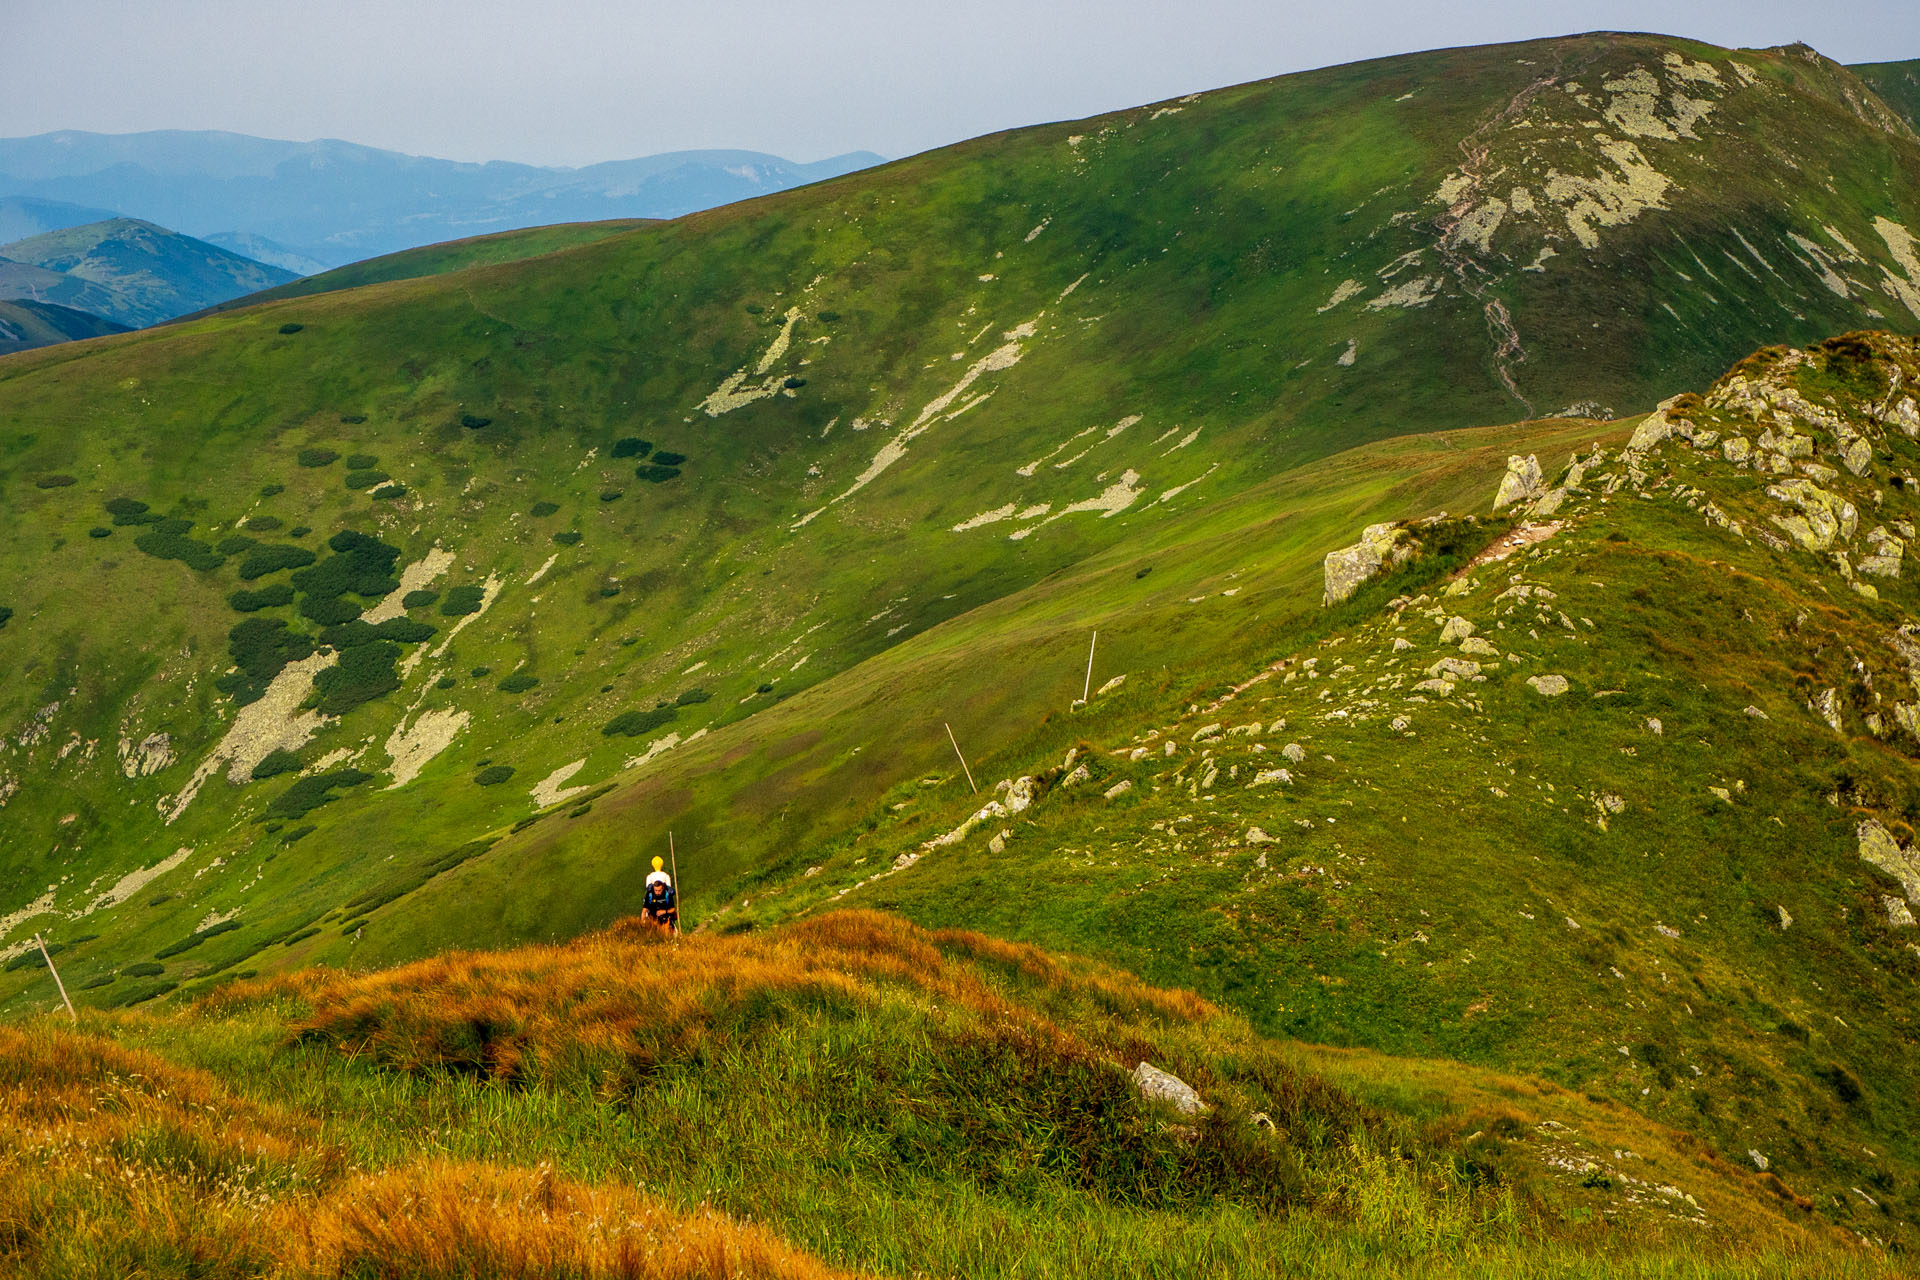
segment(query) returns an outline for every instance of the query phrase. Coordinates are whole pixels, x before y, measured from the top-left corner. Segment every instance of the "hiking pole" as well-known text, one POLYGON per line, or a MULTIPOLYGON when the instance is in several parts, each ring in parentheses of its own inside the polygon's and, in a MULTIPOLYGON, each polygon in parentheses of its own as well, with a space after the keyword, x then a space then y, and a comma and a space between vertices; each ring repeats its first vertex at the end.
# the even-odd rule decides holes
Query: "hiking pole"
POLYGON ((943 723, 957 756, 961 762, 972 792, 977 795, 977 786, 974 781, 964 756, 959 747, 949 724, 943 723))
POLYGON ((34 939, 53 978, 72 1021, 77 1023, 77 1016, 61 979, 52 961, 44 939, 37 931, 34 939))
POLYGON ((679 892, 681 885, 677 869, 677 850, 675 846, 673 834, 670 829, 669 835, 670 845, 670 862, 672 869, 675 907, 673 927, 673 932, 676 939, 680 932, 679 911, 679 892))
POLYGON ((1092 633, 1092 639, 1090 643, 1089 654, 1085 681, 1083 687, 1083 696, 1081 700, 1082 704, 1086 703, 1090 696, 1091 676, 1093 668, 1095 646, 1097 645, 1097 629, 1092 633))

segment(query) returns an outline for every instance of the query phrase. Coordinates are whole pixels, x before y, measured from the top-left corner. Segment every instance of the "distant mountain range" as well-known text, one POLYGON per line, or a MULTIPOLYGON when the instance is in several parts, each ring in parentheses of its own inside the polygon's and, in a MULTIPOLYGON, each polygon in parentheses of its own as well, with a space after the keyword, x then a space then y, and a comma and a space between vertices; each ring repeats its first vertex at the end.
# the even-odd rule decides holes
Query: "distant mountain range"
POLYGON ((0 298, 50 303, 99 316, 126 327, 142 327, 297 279, 294 273, 240 256, 222 248, 138 219, 113 218, 44 232, 0 246, 0 298))
POLYGON ((570 169, 499 162, 475 164, 401 154, 334 140, 288 142, 221 132, 161 131, 121 135, 63 131, 0 141, 0 195, 94 207, 94 221, 106 210, 159 223, 222 247, 300 274, 431 243, 536 225, 640 217, 671 217, 845 174, 881 162, 872 152, 857 152, 805 165, 758 152, 725 150, 679 152, 570 169))

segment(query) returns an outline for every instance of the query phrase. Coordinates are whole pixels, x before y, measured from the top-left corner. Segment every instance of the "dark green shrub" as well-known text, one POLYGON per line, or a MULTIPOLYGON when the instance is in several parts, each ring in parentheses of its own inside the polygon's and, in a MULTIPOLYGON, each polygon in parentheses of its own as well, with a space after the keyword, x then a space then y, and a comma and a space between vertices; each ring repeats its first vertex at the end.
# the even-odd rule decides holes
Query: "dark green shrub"
POLYGON ((297 333, 303 330, 304 325, 296 322, 289 322, 281 325, 277 331, 282 335, 289 335, 297 333))
POLYGON ((582 534, 577 531, 568 530, 557 532, 552 535, 552 541, 557 544, 566 546, 577 545, 582 539, 582 534))
POLYGON ((491 424, 492 418, 468 414, 463 414, 460 420, 463 427, 473 430, 481 429, 491 424))
POLYGON ((417 644, 426 640, 436 633, 437 628, 433 625, 403 617, 395 617, 378 624, 376 629, 381 638, 408 644, 417 644))
POLYGON ((784 380, 783 387, 789 390, 794 390, 806 386, 806 379, 796 376, 790 376, 784 380))
POLYGON ((258 781, 291 772, 297 772, 302 765, 296 753, 283 749, 274 749, 255 766, 250 775, 253 780, 258 781))
POLYGON ((475 679, 482 679, 489 675, 491 670, 490 666, 477 666, 472 669, 470 673, 470 678, 475 679))
POLYGON ((403 607, 410 610, 427 606, 434 603, 439 599, 440 593, 435 590, 423 588, 407 592, 402 598, 403 607))
POLYGON ((258 495, 263 499, 269 499, 285 491, 285 486, 276 482, 271 482, 262 486, 258 495))
POLYGON ((288 663, 305 659, 315 651, 313 641, 305 634, 288 631, 286 622, 279 619, 251 618, 238 623, 229 633, 229 653, 237 669, 216 680, 216 688, 231 697, 237 705, 247 705, 263 695, 268 685, 288 663))
POLYGON ((236 920, 228 920, 210 926, 156 952, 156 958, 163 959, 186 952, 197 947, 212 937, 241 928, 241 923, 236 920))
POLYGON ((654 464, 665 467, 680 467, 687 459, 686 455, 679 453, 667 451, 661 451, 654 454, 651 460, 654 464))
POLYGON ((389 500, 396 499, 407 494, 406 486, 396 483, 390 483, 382 486, 372 491, 370 497, 375 500, 389 500))
POLYGON ((303 538, 309 535, 312 531, 310 527, 302 525, 294 528, 290 530, 288 536, 296 539, 303 538))
MULTIPOLYGON (((271 803, 267 812, 267 817, 295 819, 303 817, 312 810, 336 799, 331 791, 360 786, 375 776, 349 767, 299 779, 271 803)), ((283 843, 291 843, 290 839, 283 837, 283 843)))
POLYGON ((339 459, 340 454, 333 450, 322 448, 309 448, 299 451, 296 459, 300 467, 315 468, 326 466, 339 459))
POLYGON ((676 478, 681 474, 678 468, 648 463, 637 468, 635 474, 638 479, 651 483, 662 483, 676 478))
POLYGON ((516 694, 528 691, 540 684, 540 679, 524 672, 515 672, 502 680, 497 687, 503 692, 510 694, 516 694))
POLYGON ((178 560, 198 571, 210 571, 224 564, 226 559, 207 544, 184 536, 194 522, 184 519, 171 518, 159 520, 149 531, 134 539, 136 548, 155 558, 178 560))
POLYGON ((515 774, 516 770, 512 766, 494 765, 479 771, 474 778, 476 784, 482 786, 490 786, 499 784, 507 781, 515 774))
POLYGON ((337 596, 309 596, 302 599, 299 610, 301 615, 323 626, 343 624, 357 619, 362 611, 361 607, 337 596))
POLYGON ((321 930, 317 927, 307 927, 293 934, 283 941, 282 945, 290 947, 301 941, 319 934, 321 930))
POLYGON ((774 692, 774 686, 770 683, 763 683, 756 688, 756 693, 761 694, 768 694, 774 692))
POLYGON ((116 514, 111 521, 112 525, 120 527, 133 527, 157 524, 162 518, 156 513, 144 512, 128 514, 116 514))
POLYGON ((117 516, 125 515, 132 516, 144 514, 149 510, 149 505, 142 501, 125 497, 117 497, 106 502, 103 507, 111 514, 117 516))
POLYGON ((615 442, 610 451, 610 456, 614 458, 643 457, 653 450, 651 442, 637 437, 625 437, 615 442))
POLYGON ((251 532, 270 532, 278 530, 283 527, 284 522, 280 518, 270 515, 256 515, 245 520, 242 527, 251 532))
POLYGON ((227 557, 237 556, 259 545, 258 540, 244 534, 234 533, 223 538, 215 545, 220 554, 227 557))
POLYGON ((557 513, 560 509, 558 504, 548 501, 535 502, 530 511, 530 515, 535 518, 543 518, 557 513))
POLYGON ((348 456, 345 461, 346 468, 354 471, 369 470, 377 467, 379 459, 376 455, 366 454, 354 454, 348 456))
POLYGON ((606 490, 599 493, 599 500, 603 503, 608 503, 619 500, 623 495, 623 490, 606 490))
POLYGON ((390 479, 386 472, 375 470, 357 470, 347 472, 343 479, 344 486, 351 490, 365 490, 384 483, 390 479))
POLYGON ((110 984, 117 980, 119 975, 110 973, 93 978, 81 984, 79 989, 86 990, 96 989, 110 984))
MULTIPOLYGON (((38 967, 45 964, 39 950, 35 947, 8 960, 0 970, 6 972, 16 972, 29 967, 38 967)), ((45 944, 49 954, 58 954, 67 949, 69 944, 56 941, 45 944)))
POLYGON ((435 683, 435 688, 441 690, 445 690, 453 688, 458 684, 456 678, 450 675, 446 675, 439 678, 435 683))
POLYGON ((639 736, 665 725, 675 719, 676 711, 672 708, 657 708, 650 710, 631 710, 620 714, 603 726, 602 732, 604 736, 639 736))
POLYGON ((126 966, 120 970, 120 976, 133 978, 157 976, 165 972, 164 966, 153 962, 139 962, 126 966))
POLYGON ((314 679, 314 691, 307 703, 325 715, 341 716, 361 705, 400 688, 401 683, 395 666, 401 654, 399 645, 390 641, 378 640, 341 650, 336 665, 318 672, 314 679))
POLYGON ((238 612, 255 612, 264 608, 285 606, 294 600, 294 592, 289 584, 283 582, 271 584, 256 591, 238 590, 228 596, 228 604, 238 612))
POLYGON ((290 846, 315 831, 317 827, 311 824, 307 824, 292 829, 282 835, 280 843, 284 846, 290 846))
POLYGON ((365 423, 369 420, 366 414, 347 414, 340 416, 340 422, 344 424, 355 425, 360 425, 365 423))
POLYGON ((443 616, 455 617, 479 613, 485 598, 484 588, 476 585, 463 585, 450 588, 440 606, 440 612, 443 616))
POLYGON ((817 319, 822 322, 831 324, 841 320, 841 314, 836 311, 826 310, 818 313, 817 319))
POLYGON ((88 537, 96 539, 110 537, 112 533, 111 528, 96 526, 88 530, 88 537))
POLYGON ((70 475, 60 474, 50 474, 38 477, 35 482, 37 488, 45 490, 71 486, 77 483, 76 478, 70 475))
POLYGON ((335 597, 349 593, 372 599, 382 597, 398 588, 399 583, 392 575, 400 551, 367 535, 348 530, 336 533, 327 544, 336 554, 294 574, 292 580, 295 587, 309 597, 335 597))
POLYGON ((674 703, 675 707, 693 705, 709 701, 712 696, 708 691, 697 687, 685 691, 676 698, 674 703))
POLYGON ((361 618, 356 617, 346 622, 327 626, 319 635, 319 642, 340 651, 383 641, 415 644, 431 637, 437 631, 434 626, 403 617, 392 618, 377 624, 369 624, 361 618))
POLYGON ((313 564, 317 558, 313 552, 305 548, 284 544, 257 544, 247 554, 239 566, 238 573, 241 580, 250 581, 286 569, 300 569, 313 564))
POLYGON ((617 584, 610 584, 601 587, 598 594, 602 598, 611 598, 620 594, 622 587, 617 584))

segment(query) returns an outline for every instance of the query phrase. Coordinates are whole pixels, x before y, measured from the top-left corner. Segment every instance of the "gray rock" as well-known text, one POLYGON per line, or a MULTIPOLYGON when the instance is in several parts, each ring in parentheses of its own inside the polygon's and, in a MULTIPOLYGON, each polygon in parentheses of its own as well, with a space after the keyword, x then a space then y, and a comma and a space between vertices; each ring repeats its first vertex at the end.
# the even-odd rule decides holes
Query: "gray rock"
POLYGON ((1133 783, 1129 780, 1122 779, 1103 793, 1105 799, 1111 800, 1116 799, 1132 789, 1133 783))
POLYGON ((1566 693, 1572 688, 1566 677, 1555 674, 1529 676, 1527 683, 1539 694, 1546 697, 1556 697, 1566 693))
POLYGON ((1288 743, 1282 749, 1282 754, 1290 761, 1296 763, 1304 761, 1307 753, 1299 743, 1288 743))
POLYGON ((1475 631, 1475 624, 1464 617, 1455 616, 1449 618, 1443 626, 1440 637, 1440 643, 1449 644, 1473 635, 1475 631))
POLYGON ((1882 898, 1883 905, 1886 911, 1889 925, 1896 928, 1910 928, 1916 926, 1915 918, 1907 904, 1899 898, 1889 895, 1882 898))
POLYGON ((1206 1110, 1206 1105, 1194 1089, 1179 1078, 1143 1060, 1132 1073, 1132 1081, 1147 1101, 1167 1104, 1184 1115, 1196 1115, 1206 1110))
POLYGON ((1857 531, 1858 516, 1852 504, 1806 479, 1795 478, 1768 487, 1767 495, 1794 508, 1800 514, 1776 515, 1770 518, 1795 544, 1808 551, 1821 552, 1829 550, 1837 540, 1850 541, 1857 531))
POLYGON ((1360 585, 1390 562, 1398 563, 1410 557, 1410 549, 1402 545, 1407 536, 1406 529, 1390 523, 1367 526, 1357 544, 1328 553, 1323 564, 1324 584, 1323 605, 1329 606, 1350 598, 1360 585))
POLYGON ((1920 856, 1910 847, 1902 847, 1890 832, 1877 820, 1867 819, 1859 824, 1856 832, 1860 857, 1898 881, 1909 902, 1920 905, 1920 856))
POLYGON ((1493 503, 1493 509, 1497 511, 1515 503, 1537 499, 1545 493, 1544 479, 1536 456, 1509 456, 1507 473, 1502 480, 1493 503))

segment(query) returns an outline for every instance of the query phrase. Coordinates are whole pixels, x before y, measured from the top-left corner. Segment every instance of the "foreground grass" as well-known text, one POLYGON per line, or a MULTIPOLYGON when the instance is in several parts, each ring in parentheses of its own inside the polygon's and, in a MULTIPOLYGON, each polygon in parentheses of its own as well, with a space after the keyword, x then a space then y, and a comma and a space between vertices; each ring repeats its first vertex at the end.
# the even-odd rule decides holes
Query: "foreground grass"
MULTIPOLYGON (((313 972, 235 988, 172 1016, 91 1014, 79 1030, 48 1021, 0 1032, 0 1258, 11 1275, 296 1276, 1079 1276, 1083 1275, 1804 1276, 1893 1274, 1866 1252, 1796 1223, 1728 1175, 1686 1182, 1715 1215, 1707 1226, 1657 1212, 1609 1212, 1604 1193, 1543 1164, 1541 1134, 1573 1119, 1610 1141, 1609 1119, 1573 1094, 1457 1069, 1385 1073, 1418 1085, 1400 1100, 1380 1086, 1387 1063, 1267 1041, 1193 995, 1150 988, 1121 973, 964 933, 928 933, 889 916, 847 912, 754 938, 658 940, 626 926, 561 947, 452 956, 369 977, 313 972), (1189 1119, 1141 1101, 1124 1072, 1150 1059, 1197 1085, 1212 1109, 1189 1119)), ((1667 1176, 1688 1180, 1669 1137, 1642 1124, 1633 1138, 1667 1176)))

